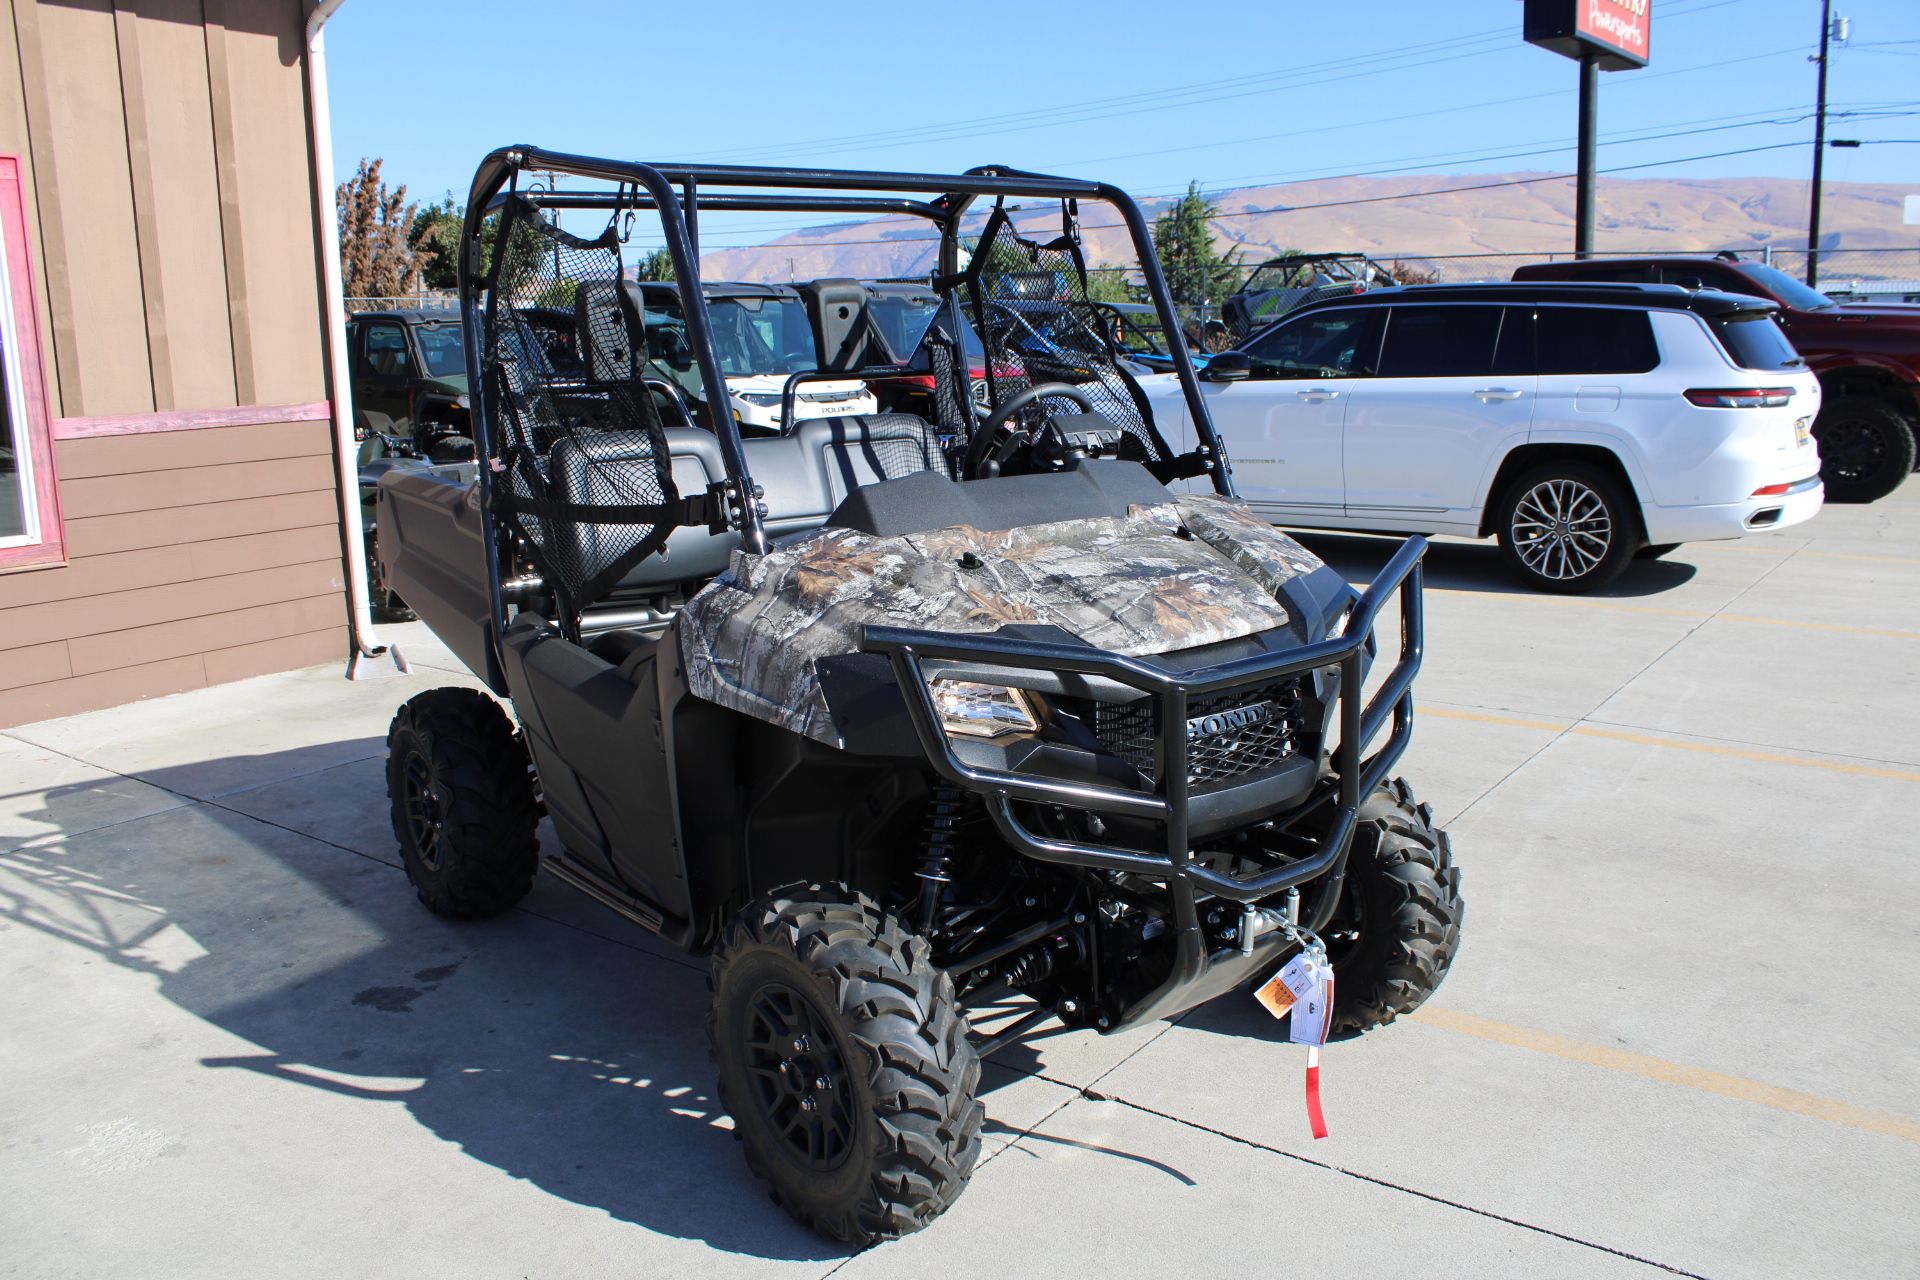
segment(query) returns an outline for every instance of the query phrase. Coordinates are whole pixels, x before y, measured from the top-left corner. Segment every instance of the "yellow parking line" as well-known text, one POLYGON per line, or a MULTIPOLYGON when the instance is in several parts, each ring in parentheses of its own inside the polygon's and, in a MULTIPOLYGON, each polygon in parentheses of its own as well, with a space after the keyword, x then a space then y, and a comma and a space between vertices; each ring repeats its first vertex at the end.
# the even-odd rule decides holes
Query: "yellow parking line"
POLYGON ((1428 704, 1420 709, 1425 714, 1442 718, 1574 734, 1589 737, 1775 764, 1779 764, 1852 775, 1920 783, 1920 770, 1803 757, 1724 744, 1688 740, 1580 723, 1570 726, 1562 723, 1439 707, 1428 704))
POLYGON ((1920 1143, 1920 1123, 1901 1115, 1708 1070, 1430 1005, 1410 1015, 1418 1023, 1653 1081, 1680 1086, 1874 1134, 1920 1143))
MULTIPOLYGON (((1883 628, 1764 617, 1755 615, 1716 613, 1710 611, 1628 603, 1622 601, 1546 596, 1537 598, 1567 606, 1683 618, 1703 621, 1718 620, 1847 634, 1920 641, 1920 632, 1883 628)), ((1484 593, 1452 588, 1428 588, 1428 592, 1446 595, 1480 595, 1484 593)))

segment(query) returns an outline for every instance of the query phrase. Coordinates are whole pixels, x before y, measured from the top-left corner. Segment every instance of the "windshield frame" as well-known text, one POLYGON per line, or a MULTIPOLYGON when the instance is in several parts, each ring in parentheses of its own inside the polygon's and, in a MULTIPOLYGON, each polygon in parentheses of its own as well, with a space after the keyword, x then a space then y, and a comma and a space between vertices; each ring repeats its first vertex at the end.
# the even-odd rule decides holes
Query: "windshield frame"
POLYGON ((1738 272, 1765 288, 1784 305, 1800 311, 1822 311, 1836 308, 1840 305, 1826 295, 1766 262, 1740 260, 1728 264, 1738 272))

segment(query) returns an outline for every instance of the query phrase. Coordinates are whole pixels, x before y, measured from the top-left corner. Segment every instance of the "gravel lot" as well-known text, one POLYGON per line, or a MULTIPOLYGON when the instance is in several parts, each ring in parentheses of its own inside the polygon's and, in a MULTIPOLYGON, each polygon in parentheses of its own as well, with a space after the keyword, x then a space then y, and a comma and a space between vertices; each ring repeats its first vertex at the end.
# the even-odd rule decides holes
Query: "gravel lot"
MULTIPOLYGON (((851 1258, 790 1224, 750 1179, 713 1100, 704 1036, 705 969, 545 876, 521 909, 485 925, 443 924, 412 901, 386 824, 381 741, 395 705, 429 684, 470 681, 418 625, 400 629, 416 674, 350 685, 325 667, 7 731, 0 749, 0 1273, 39 1277, 735 1275, 1076 1274, 1092 1261, 1114 1274, 1913 1276, 1920 1244, 1920 1006, 1910 996, 1920 950, 1911 904, 1920 893, 1920 479, 1873 507, 1836 507, 1786 535, 1695 547, 1635 567, 1603 597, 1559 600, 1512 591, 1490 544, 1440 543, 1429 556, 1429 654, 1407 776, 1454 832, 1469 906, 1462 955, 1447 985, 1421 1015, 1324 1055, 1330 1139, 1311 1140, 1301 1106, 1302 1059, 1244 994, 1124 1037, 1047 1034, 998 1056, 988 1070, 989 1153, 957 1209, 922 1235, 851 1258)), ((1304 540, 1359 582, 1391 553, 1384 540, 1311 534, 1304 540)))

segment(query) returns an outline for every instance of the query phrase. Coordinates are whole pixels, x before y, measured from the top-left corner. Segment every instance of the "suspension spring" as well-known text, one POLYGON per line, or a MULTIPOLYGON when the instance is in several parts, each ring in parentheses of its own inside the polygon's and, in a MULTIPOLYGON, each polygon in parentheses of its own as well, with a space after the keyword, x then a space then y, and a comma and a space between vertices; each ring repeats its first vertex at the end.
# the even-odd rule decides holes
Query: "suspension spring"
POLYGON ((920 927, 923 935, 932 936, 937 922, 939 909, 946 885, 950 883, 958 830, 963 818, 964 797, 959 787, 941 781, 932 788, 928 803, 928 818, 922 860, 916 874, 921 880, 920 927))

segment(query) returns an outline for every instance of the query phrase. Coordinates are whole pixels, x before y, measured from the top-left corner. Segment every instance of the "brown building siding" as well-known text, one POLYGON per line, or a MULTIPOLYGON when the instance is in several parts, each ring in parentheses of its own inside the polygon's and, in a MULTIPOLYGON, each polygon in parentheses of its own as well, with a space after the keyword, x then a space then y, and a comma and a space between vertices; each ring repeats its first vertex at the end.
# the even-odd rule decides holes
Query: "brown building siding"
POLYGON ((345 656, 343 582, 329 424, 317 421, 59 441, 57 448, 66 502, 69 564, 61 569, 0 576, 0 724, 15 724, 345 656), (210 446, 243 433, 251 446, 244 460, 209 458, 210 446))
POLYGON ((0 0, 0 154, 19 155, 52 427, 67 563, 0 573, 0 727, 346 656, 347 607, 331 422, 324 418, 206 427, 194 412, 312 405, 326 397, 324 332, 304 77, 304 4, 299 0, 0 0))

